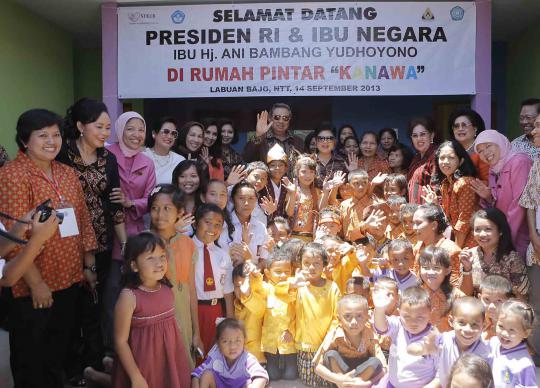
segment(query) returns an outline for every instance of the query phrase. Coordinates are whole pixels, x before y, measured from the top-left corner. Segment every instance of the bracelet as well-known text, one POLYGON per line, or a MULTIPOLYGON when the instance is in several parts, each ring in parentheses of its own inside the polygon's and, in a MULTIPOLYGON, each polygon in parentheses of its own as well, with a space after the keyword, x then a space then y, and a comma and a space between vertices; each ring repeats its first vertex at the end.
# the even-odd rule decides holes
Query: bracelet
POLYGON ((461 270, 462 275, 468 276, 466 275, 471 275, 472 273, 472 267, 471 270, 467 271, 462 270, 462 272, 461 270))

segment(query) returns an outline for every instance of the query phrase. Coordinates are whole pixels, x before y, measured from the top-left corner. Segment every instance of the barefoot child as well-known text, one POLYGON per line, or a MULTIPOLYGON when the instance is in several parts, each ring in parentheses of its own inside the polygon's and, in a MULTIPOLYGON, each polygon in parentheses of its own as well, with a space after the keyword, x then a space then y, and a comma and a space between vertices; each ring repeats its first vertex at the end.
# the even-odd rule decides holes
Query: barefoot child
POLYGON ((352 383, 361 384, 370 382, 383 373, 383 369, 386 365, 386 361, 377 342, 374 338, 372 329, 368 322, 369 316, 367 299, 358 295, 346 295, 338 303, 338 310, 339 324, 328 332, 313 361, 316 366, 315 372, 325 380, 337 384, 352 383))
POLYGON ((240 321, 231 318, 227 318, 218 324, 216 331, 216 345, 213 346, 204 362, 192 372, 191 388, 217 388, 234 387, 261 388, 265 387, 268 382, 268 374, 264 369, 257 361, 255 357, 244 349, 245 339, 246 336, 244 327, 240 321))
POLYGON ((113 387, 189 387, 189 360, 174 316, 174 296, 169 282, 165 277, 167 269, 167 259, 164 242, 151 232, 142 232, 137 235, 129 237, 126 245, 124 259, 124 281, 125 287, 121 292, 115 310, 114 322, 115 326, 115 349, 117 354, 112 375, 113 387))

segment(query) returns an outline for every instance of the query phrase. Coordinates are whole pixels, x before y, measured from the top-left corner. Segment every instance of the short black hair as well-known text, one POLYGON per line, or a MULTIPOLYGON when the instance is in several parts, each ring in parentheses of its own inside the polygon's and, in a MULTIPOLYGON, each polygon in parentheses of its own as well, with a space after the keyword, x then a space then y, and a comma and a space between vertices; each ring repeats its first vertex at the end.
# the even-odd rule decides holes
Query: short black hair
POLYGON ((530 98, 525 100, 524 100, 521 102, 520 107, 527 106, 536 106, 537 112, 538 113, 540 113, 540 99, 538 98, 530 98))
POLYGON ((381 139, 383 135, 383 134, 388 133, 394 138, 394 142, 397 143, 398 140, 396 132, 393 128, 387 127, 386 128, 382 128, 378 133, 378 138, 381 139))
POLYGON ((418 125, 422 125, 429 133, 435 133, 435 126, 434 122, 432 118, 428 116, 419 116, 411 119, 408 124, 407 131, 409 137, 412 137, 412 133, 414 128, 418 125))
POLYGON ((402 169, 407 170, 409 167, 414 157, 414 154, 410 147, 407 146, 401 143, 396 143, 389 148, 388 152, 389 154, 393 152, 400 151, 401 151, 403 157, 402 168, 402 169))
POLYGON ((485 123, 483 119, 478 112, 467 108, 462 109, 458 109, 453 111, 450 115, 448 121, 448 133, 451 140, 456 140, 453 131, 453 127, 455 120, 459 117, 464 116, 468 118, 471 122, 472 126, 476 128, 477 132, 476 133, 477 135, 481 132, 485 130, 485 123))
POLYGON ((316 255, 321 257, 321 258, 325 267, 328 263, 328 256, 327 252, 324 248, 320 243, 312 242, 310 242, 305 245, 302 248, 299 254, 300 260, 302 260, 302 258, 306 253, 316 255))
POLYGON ((16 127, 16 142, 20 150, 24 152, 27 144, 33 131, 40 130, 46 127, 50 127, 55 125, 58 126, 59 130, 62 130, 64 121, 59 115, 51 111, 44 109, 31 109, 21 114, 18 119, 16 127))
POLYGON ((225 318, 217 325, 216 332, 216 341, 219 341, 225 330, 228 329, 240 330, 243 334, 245 339, 246 335, 246 332, 245 327, 242 321, 232 318, 225 318))

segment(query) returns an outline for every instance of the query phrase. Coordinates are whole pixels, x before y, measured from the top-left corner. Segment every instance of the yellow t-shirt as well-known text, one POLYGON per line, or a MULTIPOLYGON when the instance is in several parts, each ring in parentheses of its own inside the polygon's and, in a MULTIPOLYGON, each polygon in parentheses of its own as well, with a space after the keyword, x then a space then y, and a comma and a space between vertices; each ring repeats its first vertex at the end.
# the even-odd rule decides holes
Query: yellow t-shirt
POLYGON ((236 318, 243 321, 246 331, 246 349, 256 357, 259 362, 263 363, 267 362, 261 349, 261 339, 263 318, 265 310, 264 298, 260 293, 252 291, 249 297, 243 297, 241 301, 235 300, 234 305, 236 318))
POLYGON ((295 337, 296 349, 300 351, 316 352, 323 341, 329 329, 337 325, 337 303, 341 296, 338 286, 332 281, 326 280, 325 284, 321 287, 316 287, 311 284, 307 286, 299 288, 297 292, 296 305, 296 333, 295 337))
POLYGON ((295 333, 295 308, 296 292, 292 292, 289 288, 288 282, 283 282, 276 284, 266 281, 263 285, 263 292, 266 297, 265 304, 266 308, 265 310, 262 331, 261 345, 263 352, 267 352, 273 354, 292 354, 296 352, 294 339, 295 333), (287 330, 292 334, 292 340, 289 342, 282 341, 282 334, 287 330))

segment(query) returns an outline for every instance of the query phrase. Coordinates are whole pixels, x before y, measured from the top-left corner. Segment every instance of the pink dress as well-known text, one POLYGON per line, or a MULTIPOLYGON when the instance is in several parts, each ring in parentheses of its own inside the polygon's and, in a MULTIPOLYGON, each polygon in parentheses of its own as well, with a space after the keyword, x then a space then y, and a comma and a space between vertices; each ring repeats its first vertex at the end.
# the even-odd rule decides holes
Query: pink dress
MULTIPOLYGON (((161 387, 165 388, 190 387, 190 365, 175 318, 174 307, 174 297, 171 289, 163 284, 160 289, 152 292, 139 289, 131 289, 136 299, 136 305, 131 322, 131 328, 128 342, 135 361, 149 387, 161 387)), ((118 359, 114 363, 112 375, 113 387, 131 388, 131 381, 118 359)))

